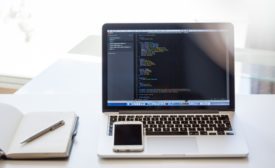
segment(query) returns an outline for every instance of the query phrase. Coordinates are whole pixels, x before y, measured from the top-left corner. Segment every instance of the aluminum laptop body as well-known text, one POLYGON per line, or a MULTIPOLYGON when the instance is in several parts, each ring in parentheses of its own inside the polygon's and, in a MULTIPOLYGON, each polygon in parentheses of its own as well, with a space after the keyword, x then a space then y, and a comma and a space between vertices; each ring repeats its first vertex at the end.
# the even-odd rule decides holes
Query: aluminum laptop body
POLYGON ((235 113, 234 70, 234 36, 232 23, 180 23, 142 24, 138 23, 130 24, 104 24, 102 29, 103 77, 103 106, 102 122, 98 144, 98 156, 102 158, 185 158, 208 157, 246 157, 248 153, 247 146, 239 130, 238 123, 235 113), (149 132, 144 137, 144 152, 113 152, 113 144, 112 127, 110 121, 110 116, 116 116, 117 120, 137 119, 140 115, 148 119, 153 115, 165 119, 149 119, 152 124, 145 129, 149 132), (223 121, 202 121, 213 118, 217 119, 229 116, 230 124, 223 121), (177 131, 175 135, 166 135, 167 133, 156 135, 156 131, 177 131), (219 125, 226 127, 227 131, 219 132, 219 125), (153 123, 169 123, 165 126, 154 126, 153 123), (188 134, 181 135, 180 130, 187 130, 188 134), (195 126, 205 126, 205 128, 189 128, 195 126), (168 124, 173 120, 177 124, 168 124), (194 130, 194 134, 189 130, 194 130))

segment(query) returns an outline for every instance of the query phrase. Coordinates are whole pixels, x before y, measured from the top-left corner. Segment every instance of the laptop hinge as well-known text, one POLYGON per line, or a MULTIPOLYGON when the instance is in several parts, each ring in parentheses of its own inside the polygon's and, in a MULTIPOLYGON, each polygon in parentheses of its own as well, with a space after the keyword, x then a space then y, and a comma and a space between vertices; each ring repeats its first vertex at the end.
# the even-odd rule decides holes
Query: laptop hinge
POLYGON ((147 111, 141 110, 127 110, 129 111, 125 110, 121 110, 123 111, 119 111, 119 114, 216 114, 220 112, 219 110, 145 110, 147 111))

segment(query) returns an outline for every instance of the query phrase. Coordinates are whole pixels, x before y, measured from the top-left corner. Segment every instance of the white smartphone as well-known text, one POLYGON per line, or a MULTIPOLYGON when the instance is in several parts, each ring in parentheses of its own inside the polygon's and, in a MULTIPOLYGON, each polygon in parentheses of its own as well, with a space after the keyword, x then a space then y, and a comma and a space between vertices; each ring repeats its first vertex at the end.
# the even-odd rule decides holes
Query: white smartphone
POLYGON ((143 123, 139 121, 125 121, 121 122, 115 122, 113 126, 113 134, 114 140, 113 151, 116 152, 140 152, 144 150, 143 139, 143 123))

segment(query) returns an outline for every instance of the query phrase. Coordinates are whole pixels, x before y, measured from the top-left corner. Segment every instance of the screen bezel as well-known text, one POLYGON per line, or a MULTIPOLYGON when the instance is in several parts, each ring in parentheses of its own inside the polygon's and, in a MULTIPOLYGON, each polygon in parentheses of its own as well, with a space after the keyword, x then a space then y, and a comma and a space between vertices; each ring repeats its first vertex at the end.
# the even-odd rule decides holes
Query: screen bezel
POLYGON ((102 26, 102 104, 103 112, 110 112, 126 110, 156 110, 160 111, 165 110, 200 110, 204 109, 226 111, 235 111, 235 96, 234 73, 234 34, 233 25, 230 23, 107 23, 102 26), (107 86, 107 60, 108 62, 107 55, 107 30, 115 30, 148 29, 186 29, 188 28, 215 28, 224 29, 228 30, 228 37, 229 59, 229 69, 230 73, 229 78, 229 98, 230 102, 228 106, 107 106, 107 97, 108 93, 107 86))

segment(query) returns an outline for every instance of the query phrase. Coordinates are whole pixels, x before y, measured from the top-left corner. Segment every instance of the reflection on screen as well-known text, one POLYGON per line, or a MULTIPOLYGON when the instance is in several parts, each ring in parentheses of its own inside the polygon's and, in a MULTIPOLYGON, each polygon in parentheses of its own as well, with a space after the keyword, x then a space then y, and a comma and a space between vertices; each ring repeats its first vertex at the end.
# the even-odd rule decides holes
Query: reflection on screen
POLYGON ((170 30, 108 30, 108 34, 107 38, 108 48, 107 59, 108 57, 107 100, 108 106, 201 106, 229 106, 229 82, 227 36, 226 30, 216 29, 172 29, 170 30))

